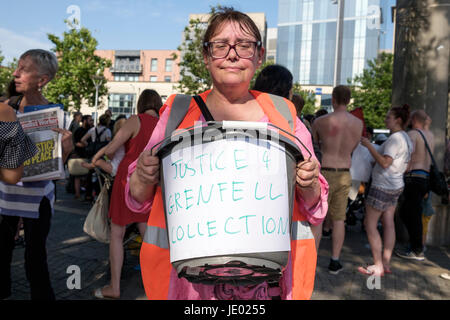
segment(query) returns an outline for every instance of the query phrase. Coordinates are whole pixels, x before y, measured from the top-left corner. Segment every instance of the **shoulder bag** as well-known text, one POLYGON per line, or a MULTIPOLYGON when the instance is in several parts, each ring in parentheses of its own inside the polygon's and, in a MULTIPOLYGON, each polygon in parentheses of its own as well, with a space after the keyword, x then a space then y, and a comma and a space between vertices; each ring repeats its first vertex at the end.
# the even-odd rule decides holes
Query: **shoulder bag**
POLYGON ((445 175, 441 172, 439 170, 432 153, 426 140, 423 134, 420 130, 417 130, 423 138, 424 142, 432 161, 432 163, 430 167, 430 187, 431 191, 432 191, 438 195, 441 196, 448 194, 448 186, 445 177, 445 175))
POLYGON ((101 188, 100 193, 95 203, 89 212, 86 218, 83 228, 84 232, 93 238, 100 242, 105 243, 110 243, 110 222, 108 217, 109 205, 109 199, 108 190, 111 183, 109 178, 105 176, 105 181, 101 188))

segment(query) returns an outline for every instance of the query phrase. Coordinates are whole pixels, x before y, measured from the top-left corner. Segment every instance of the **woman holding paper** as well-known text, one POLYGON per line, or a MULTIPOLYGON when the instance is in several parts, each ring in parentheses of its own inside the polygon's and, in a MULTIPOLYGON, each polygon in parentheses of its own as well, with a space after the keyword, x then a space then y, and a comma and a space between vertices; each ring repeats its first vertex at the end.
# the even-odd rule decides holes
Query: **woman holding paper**
MULTIPOLYGON (((127 203, 131 210, 143 213, 150 212, 146 236, 141 249, 141 266, 144 284, 149 299, 268 299, 277 296, 286 299, 309 299, 312 293, 317 256, 313 237, 309 227, 305 231, 309 238, 291 242, 294 246, 288 266, 283 271, 283 276, 275 288, 265 282, 254 286, 208 285, 190 283, 186 279, 177 277, 177 273, 170 264, 168 250, 163 242, 158 243, 158 234, 164 234, 164 213, 160 204, 161 194, 159 186, 159 159, 151 154, 150 149, 165 137, 165 131, 171 109, 175 96, 171 96, 163 107, 160 119, 144 152, 140 156, 129 168, 130 179, 125 191, 127 203)), ((294 116, 295 129, 289 129, 287 123, 269 100, 268 95, 257 91, 249 91, 250 82, 257 68, 261 65, 264 55, 260 33, 254 22, 246 15, 231 8, 225 8, 212 16, 204 36, 203 49, 204 64, 210 73, 213 83, 213 89, 200 94, 205 103, 210 114, 215 121, 229 120, 271 122, 278 126, 285 126, 312 150, 311 136, 306 128, 296 116, 295 107, 287 99, 283 99, 294 116)), ((313 154, 310 160, 303 161, 297 164, 296 183, 296 204, 299 210, 293 214, 299 221, 320 222, 325 217, 327 209, 328 184, 320 174, 318 162, 313 154)), ((189 109, 180 126, 191 126, 196 121, 206 121, 196 102, 192 99, 189 109)), ((303 154, 307 155, 306 151, 300 146, 303 154)))
MULTIPOLYGON (((31 291, 31 299, 48 300, 54 300, 55 296, 51 285, 47 263, 46 240, 49 232, 53 210, 55 184, 51 181, 21 182, 15 185, 0 182, 1 215, 0 230, 0 252, 2 256, 0 260, 0 299, 4 299, 11 295, 11 276, 10 269, 15 236, 20 217, 23 219, 25 238, 25 268, 31 291)), ((13 73, 16 89, 20 96, 12 98, 7 102, 18 113, 23 113, 25 106, 48 105, 49 101, 42 95, 42 88, 53 79, 57 71, 58 65, 56 56, 48 51, 36 49, 25 52, 19 59, 17 68, 13 73)), ((63 161, 73 148, 70 130, 56 129, 53 130, 63 135, 62 139, 63 161)), ((17 155, 21 152, 20 148, 24 146, 18 146, 17 155)))

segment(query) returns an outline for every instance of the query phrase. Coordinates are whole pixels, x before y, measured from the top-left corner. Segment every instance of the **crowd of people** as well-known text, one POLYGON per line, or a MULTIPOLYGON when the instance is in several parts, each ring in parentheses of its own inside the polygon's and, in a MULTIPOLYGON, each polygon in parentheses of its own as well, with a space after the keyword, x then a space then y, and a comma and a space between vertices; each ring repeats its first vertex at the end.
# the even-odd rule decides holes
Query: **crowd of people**
MULTIPOLYGON (((137 114, 130 117, 120 116, 113 120, 110 110, 106 110, 95 127, 92 116, 75 112, 69 130, 55 129, 63 138, 63 161, 68 164, 70 176, 66 189, 81 201, 94 202, 99 189, 93 178, 98 169, 114 179, 110 192, 109 217, 111 224, 109 251, 111 283, 94 291, 95 298, 120 298, 120 278, 124 258, 123 241, 127 225, 136 224, 143 239, 140 256, 140 265, 145 290, 149 299, 309 299, 313 291, 318 252, 322 237, 331 236, 331 252, 328 271, 336 276, 343 268, 340 258, 345 239, 345 224, 349 195, 363 184, 365 195, 364 226, 373 256, 373 264, 354 267, 365 275, 381 276, 392 272, 390 261, 396 242, 394 216, 397 209, 409 235, 410 247, 396 252, 398 256, 407 259, 424 260, 424 244, 428 219, 423 217, 425 208, 429 208, 431 196, 428 180, 431 161, 425 147, 425 139, 434 150, 434 137, 429 128, 431 120, 422 109, 411 112, 408 105, 393 106, 386 115, 385 124, 391 133, 380 146, 367 138, 363 121, 347 111, 351 96, 350 88, 341 85, 334 87, 332 95, 333 113, 321 109, 311 116, 302 113, 305 102, 301 96, 293 93, 293 77, 289 70, 279 65, 270 65, 260 72, 252 89, 248 89, 256 70, 261 66, 265 52, 259 30, 248 16, 231 8, 224 8, 213 15, 204 34, 202 54, 213 83, 212 88, 189 100, 184 114, 180 114, 178 95, 171 95, 164 104, 156 91, 148 89, 143 91, 137 103, 137 114), (150 150, 174 130, 191 127, 198 121, 220 121, 224 120, 270 122, 297 138, 292 140, 304 156, 296 165, 292 222, 291 247, 288 262, 276 283, 267 281, 246 285, 193 283, 178 275, 170 261, 160 177, 160 159, 150 150), (383 228, 382 237, 377 227, 380 220, 383 228)), ((55 300, 47 264, 46 241, 51 225, 55 188, 52 181, 20 182, 24 162, 39 151, 23 131, 15 116, 27 106, 51 104, 42 94, 42 89, 57 73, 56 55, 43 50, 29 50, 21 56, 14 76, 15 92, 0 107, 0 151, 0 195, 2 199, 0 221, 0 253, 2 257, 0 265, 0 300, 11 295, 11 263, 14 241, 20 222, 25 226, 25 266, 32 299, 55 300)))

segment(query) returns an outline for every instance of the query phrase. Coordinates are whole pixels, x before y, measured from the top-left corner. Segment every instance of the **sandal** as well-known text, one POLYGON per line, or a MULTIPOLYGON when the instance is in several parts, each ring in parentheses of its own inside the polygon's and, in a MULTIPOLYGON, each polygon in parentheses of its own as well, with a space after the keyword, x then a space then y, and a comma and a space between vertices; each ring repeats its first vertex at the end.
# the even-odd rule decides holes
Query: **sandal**
MULTIPOLYGON (((364 275, 370 276, 375 275, 375 271, 371 270, 368 269, 369 266, 365 267, 363 266, 361 266, 357 268, 358 272, 359 272, 364 275)), ((384 276, 384 271, 383 273, 379 276, 384 276)))
POLYGON ((392 273, 391 269, 384 268, 384 274, 392 274, 392 273))
POLYGON ((100 299, 111 299, 116 300, 121 298, 119 297, 107 296, 103 295, 102 289, 104 288, 97 288, 94 292, 94 294, 95 298, 100 299))
POLYGON ((448 280, 450 280, 450 274, 446 273, 444 273, 439 276, 442 278, 448 280))

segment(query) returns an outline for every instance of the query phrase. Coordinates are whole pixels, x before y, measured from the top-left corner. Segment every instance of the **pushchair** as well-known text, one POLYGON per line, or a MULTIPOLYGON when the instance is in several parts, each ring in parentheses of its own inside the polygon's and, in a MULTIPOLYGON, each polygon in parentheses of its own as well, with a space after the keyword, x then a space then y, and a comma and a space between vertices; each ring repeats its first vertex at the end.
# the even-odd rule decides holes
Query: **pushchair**
POLYGON ((346 227, 352 227, 357 226, 359 221, 361 227, 361 231, 363 231, 364 227, 363 223, 365 210, 365 194, 366 188, 365 183, 361 182, 355 198, 352 201, 351 197, 348 198, 348 202, 346 210, 346 219, 345 221, 346 227))

